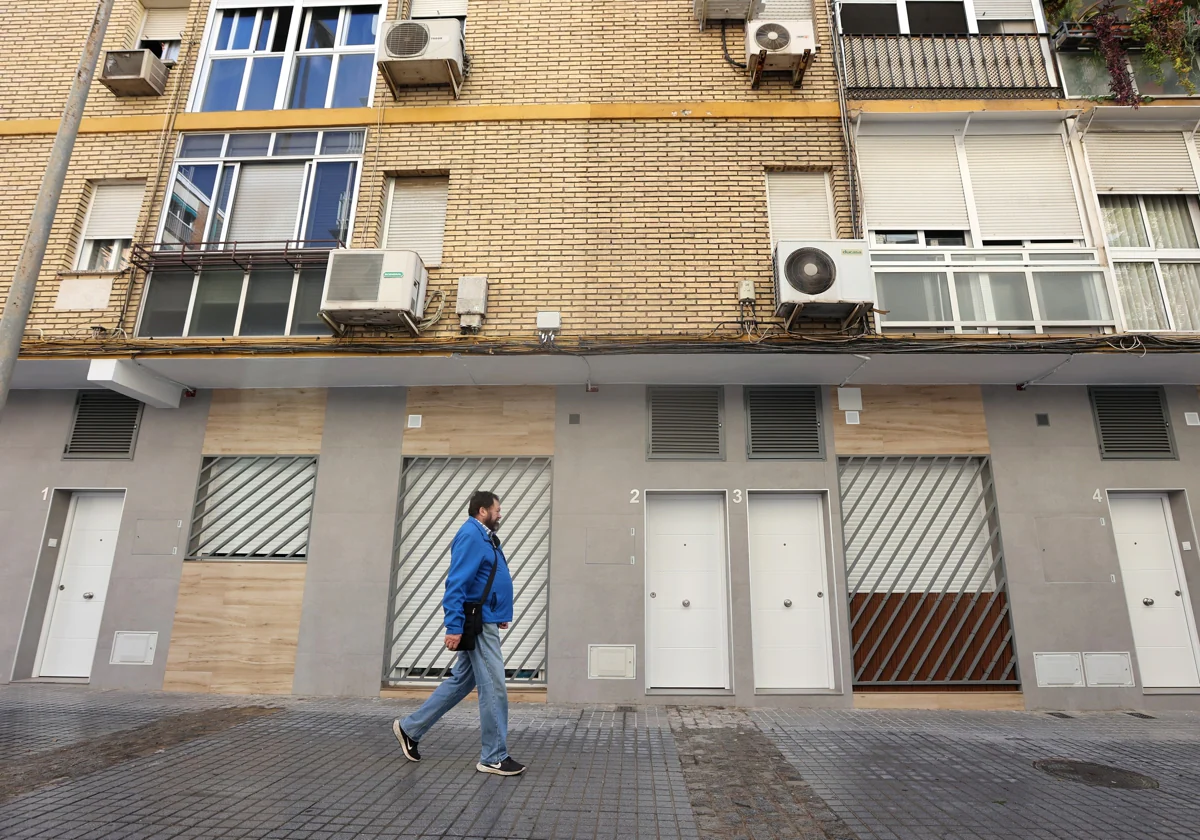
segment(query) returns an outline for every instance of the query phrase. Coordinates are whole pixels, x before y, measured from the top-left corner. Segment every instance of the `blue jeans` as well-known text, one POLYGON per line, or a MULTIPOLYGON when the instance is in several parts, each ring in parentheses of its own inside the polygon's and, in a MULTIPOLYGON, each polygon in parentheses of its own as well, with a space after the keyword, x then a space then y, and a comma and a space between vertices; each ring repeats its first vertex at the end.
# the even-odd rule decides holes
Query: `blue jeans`
POLYGON ((451 676, 442 682, 420 708, 401 722, 402 729, 413 740, 420 741, 439 719, 465 698, 473 688, 478 688, 482 743, 481 763, 497 764, 508 756, 506 745, 508 716, 508 702, 499 630, 497 624, 484 624, 482 634, 477 638, 476 650, 458 653, 451 676))

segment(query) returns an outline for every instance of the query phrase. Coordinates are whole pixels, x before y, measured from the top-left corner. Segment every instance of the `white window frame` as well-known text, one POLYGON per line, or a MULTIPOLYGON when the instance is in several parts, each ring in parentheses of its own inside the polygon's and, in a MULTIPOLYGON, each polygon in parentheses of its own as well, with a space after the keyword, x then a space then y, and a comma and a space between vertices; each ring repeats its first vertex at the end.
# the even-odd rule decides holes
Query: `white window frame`
POLYGON ((109 183, 119 182, 94 182, 91 186, 91 191, 72 265, 75 273, 117 273, 125 271, 128 267, 128 260, 123 258, 131 249, 136 230, 130 232, 130 237, 117 239, 109 238, 88 238, 86 234, 99 189, 109 183), (115 246, 108 265, 104 268, 90 269, 84 267, 98 242, 113 242, 115 246))
MULTIPOLYGON (((149 40, 174 45, 171 57, 159 59, 169 67, 174 66, 178 61, 182 43, 182 32, 179 38, 162 41, 158 39, 147 39, 144 37, 145 27, 150 13, 153 9, 144 9, 139 26, 138 33, 135 43, 135 47, 139 49, 145 49, 141 46, 144 41, 149 40)), ((165 56, 170 51, 164 48, 163 52, 165 56)))

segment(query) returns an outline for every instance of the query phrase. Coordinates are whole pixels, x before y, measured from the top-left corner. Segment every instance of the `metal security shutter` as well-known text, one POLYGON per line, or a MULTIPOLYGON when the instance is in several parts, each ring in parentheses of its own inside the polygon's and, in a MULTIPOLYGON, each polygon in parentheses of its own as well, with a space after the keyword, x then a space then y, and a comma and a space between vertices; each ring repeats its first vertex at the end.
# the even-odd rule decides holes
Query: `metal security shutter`
POLYGON ((509 629, 500 632, 506 672, 510 682, 545 682, 550 533, 551 459, 535 457, 446 458, 406 458, 402 482, 401 505, 391 587, 387 647, 390 656, 384 681, 398 682, 442 679, 455 656, 443 648, 444 618, 442 603, 453 538, 467 518, 466 506, 472 491, 489 488, 502 498, 503 516, 500 535, 514 585, 514 619, 509 629))
POLYGON ((77 396, 74 415, 64 454, 66 459, 132 459, 144 403, 112 391, 80 391, 77 396))
POLYGON ((983 239, 1080 239, 1084 235, 1070 170, 1062 137, 1056 135, 988 135, 966 136, 966 149, 970 174, 983 239))
POLYGON ((756 19, 771 20, 788 20, 809 21, 813 20, 813 7, 812 0, 760 0, 758 9, 755 15, 756 19))
POLYGON ((459 17, 467 17, 468 0, 412 0, 410 14, 410 18, 459 17))
POLYGON ((752 458, 787 458, 820 459, 824 456, 819 389, 806 387, 745 387, 747 419, 747 457, 752 458))
POLYGON ((147 9, 141 36, 142 40, 159 41, 167 41, 180 40, 187 23, 188 8, 174 9, 147 9))
POLYGON ((236 190, 226 238, 230 242, 249 243, 272 243, 281 244, 295 238, 296 222, 304 184, 305 166, 302 162, 278 164, 242 164, 239 169, 236 190))
POLYGON ((444 176, 395 178, 384 238, 384 248, 417 251, 426 267, 439 266, 442 261, 444 234, 447 209, 449 178, 444 176))
POLYGON ((95 186, 84 234, 84 239, 133 239, 145 189, 145 182, 125 184, 103 184, 95 186))
POLYGON ((648 458, 667 459, 723 460, 722 409, 722 389, 718 387, 650 387, 648 391, 649 415, 648 458))
POLYGON ((831 239, 835 236, 831 214, 827 173, 820 172, 806 173, 794 172, 773 172, 767 174, 768 212, 772 243, 782 240, 820 240, 831 239))
POLYGON ((980 20, 1016 20, 1033 19, 1035 16, 1031 0, 975 0, 974 5, 976 18, 980 20))
POLYGON ((1184 135, 1180 133, 1154 133, 1114 134, 1087 134, 1084 143, 1096 189, 1100 192, 1151 193, 1194 193, 1198 191, 1196 178, 1184 135))
POLYGON ((190 533, 187 559, 233 558, 244 559, 305 559, 317 472, 316 458, 311 456, 224 456, 204 458, 190 533))
POLYGON ((1158 387, 1090 387, 1089 392, 1099 438, 1101 457, 1105 459, 1172 459, 1176 457, 1170 426, 1169 415, 1163 390, 1158 387))
POLYGON ((866 224, 872 230, 907 230, 922 229, 965 230, 970 228, 955 139, 949 135, 921 136, 868 136, 858 138, 857 151, 864 197, 866 224))

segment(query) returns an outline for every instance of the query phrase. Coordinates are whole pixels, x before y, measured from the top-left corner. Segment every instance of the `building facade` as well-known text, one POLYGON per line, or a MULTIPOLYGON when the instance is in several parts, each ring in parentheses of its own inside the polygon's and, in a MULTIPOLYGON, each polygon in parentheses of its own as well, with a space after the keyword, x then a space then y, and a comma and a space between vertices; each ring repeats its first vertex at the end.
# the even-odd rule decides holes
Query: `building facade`
MULTIPOLYGON (((1192 708, 1200 705, 1196 500, 1200 495, 1200 170, 1186 78, 1157 81, 1132 42, 1126 79, 1141 107, 1097 101, 1093 23, 1061 21, 1022 0, 740 4, 667 0, 613 6, 427 0, 382 4, 116 1, 55 224, 13 390, 0 431, 0 680, 81 680, 97 687, 368 696, 425 689, 445 673, 440 602, 451 538, 476 487, 501 494, 517 611, 503 644, 511 684, 556 702, 952 706, 1017 708, 1192 708)), ((23 55, 0 59, 1 264, 11 276, 91 8, 79 2, 52 32, 30 2, 5 12, 33 34, 37 84, 23 55)))

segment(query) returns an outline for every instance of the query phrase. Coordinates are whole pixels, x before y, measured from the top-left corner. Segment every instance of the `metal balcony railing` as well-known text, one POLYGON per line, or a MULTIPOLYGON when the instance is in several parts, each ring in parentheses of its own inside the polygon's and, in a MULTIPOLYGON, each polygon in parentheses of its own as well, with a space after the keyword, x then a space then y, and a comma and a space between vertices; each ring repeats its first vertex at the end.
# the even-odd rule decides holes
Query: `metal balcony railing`
POLYGON ((239 267, 249 271, 253 266, 287 265, 297 268, 323 265, 328 262, 330 251, 346 246, 338 240, 291 240, 235 242, 231 241, 192 243, 164 241, 146 244, 136 243, 132 246, 130 262, 144 272, 169 267, 184 267, 197 271, 205 267, 239 267))
POLYGON ((947 97, 993 95, 1012 96, 1014 92, 1033 97, 1054 97, 1059 95, 1057 84, 1052 80, 1044 47, 1045 36, 1030 34, 999 35, 842 35, 847 84, 852 96, 875 98, 898 95, 947 97))

